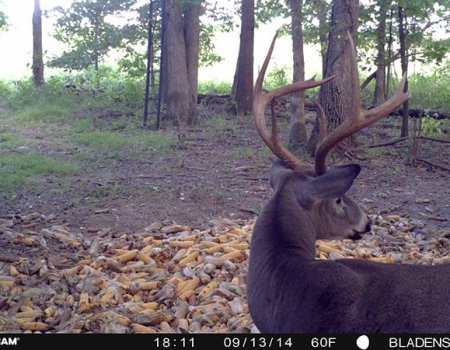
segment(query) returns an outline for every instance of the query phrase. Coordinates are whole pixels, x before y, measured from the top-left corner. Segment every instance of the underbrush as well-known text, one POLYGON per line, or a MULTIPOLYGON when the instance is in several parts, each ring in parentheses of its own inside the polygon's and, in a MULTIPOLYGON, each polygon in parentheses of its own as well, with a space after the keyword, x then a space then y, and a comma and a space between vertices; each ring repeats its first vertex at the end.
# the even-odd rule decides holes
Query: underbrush
POLYGON ((431 75, 417 74, 412 75, 409 79, 409 87, 412 92, 412 97, 411 102, 412 108, 427 109, 433 110, 436 109, 444 111, 450 111, 450 61, 447 64, 434 70, 431 75))
MULTIPOLYGON (((426 110, 438 110, 446 112, 450 111, 450 61, 445 64, 435 69, 429 74, 420 73, 410 74, 408 77, 408 87, 412 94, 410 101, 410 108, 426 110)), ((373 79, 370 84, 362 91, 363 99, 369 105, 373 103, 373 94, 375 87, 375 82, 373 79)), ((395 92, 398 87, 400 82, 400 78, 395 78, 390 81, 389 92, 390 97, 395 92)), ((362 78, 361 82, 365 80, 362 78)))
POLYGON ((36 88, 31 80, 0 82, 0 191, 11 192, 21 186, 32 186, 47 176, 59 176, 75 174, 80 168, 88 168, 86 164, 93 161, 104 164, 110 158, 141 158, 150 154, 171 152, 177 141, 176 137, 171 133, 156 132, 139 128, 145 91, 143 81, 129 78, 104 67, 99 84, 95 82, 95 74, 89 71, 78 74, 64 74, 52 77, 40 88, 36 88))

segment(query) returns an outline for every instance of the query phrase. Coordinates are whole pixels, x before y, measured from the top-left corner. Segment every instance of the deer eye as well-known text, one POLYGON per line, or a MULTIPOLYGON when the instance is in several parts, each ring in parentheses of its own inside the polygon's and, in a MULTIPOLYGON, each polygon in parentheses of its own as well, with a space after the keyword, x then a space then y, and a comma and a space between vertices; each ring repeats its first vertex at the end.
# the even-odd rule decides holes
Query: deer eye
POLYGON ((336 200, 336 204, 340 205, 342 201, 342 200, 343 199, 339 198, 337 199, 336 200))

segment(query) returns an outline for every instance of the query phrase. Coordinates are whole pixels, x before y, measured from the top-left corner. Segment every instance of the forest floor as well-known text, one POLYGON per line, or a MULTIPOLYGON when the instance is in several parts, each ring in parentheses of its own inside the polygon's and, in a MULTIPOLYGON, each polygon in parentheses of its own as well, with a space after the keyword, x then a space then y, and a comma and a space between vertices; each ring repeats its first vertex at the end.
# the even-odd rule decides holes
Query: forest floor
MULTIPOLYGON (((55 215, 63 222, 92 231, 96 228, 110 227, 126 232, 135 230, 157 221, 166 220, 197 227, 207 224, 209 220, 220 216, 249 219, 255 217, 270 196, 269 173, 273 157, 261 140, 250 117, 243 118, 239 121, 232 117, 215 117, 201 121, 199 127, 188 129, 178 138, 171 130, 162 130, 162 134, 173 134, 177 139, 170 152, 134 153, 134 149, 114 150, 85 148, 48 135, 49 131, 41 128, 20 130, 21 136, 34 140, 33 147, 23 147, 19 152, 33 151, 57 159, 73 159, 80 153, 85 153, 80 170, 70 175, 47 175, 36 178, 31 186, 21 186, 12 193, 0 194, 0 217, 5 217, 36 212, 45 215, 55 215)), ((406 215, 440 225, 449 225, 446 221, 438 218, 450 219, 450 199, 449 172, 423 163, 411 164, 412 155, 409 141, 383 147, 370 149, 365 146, 395 139, 399 132, 399 118, 391 116, 359 134, 361 149, 355 160, 343 159, 342 162, 357 162, 364 167, 351 192, 351 196, 360 201, 372 213, 386 213, 406 215)), ((420 158, 450 169, 450 148, 448 144, 421 140, 420 158)), ((103 117, 102 123, 112 123, 117 116, 103 117)))
MULTIPOLYGON (((81 159, 81 167, 78 171, 64 175, 48 174, 36 177, 31 185, 21 185, 13 191, 0 192, 0 268, 0 275, 8 274, 6 266, 13 277, 21 274, 19 257, 25 254, 28 261, 36 261, 34 273, 42 268, 41 259, 48 258, 35 240, 27 241, 25 236, 39 232, 49 235, 47 244, 52 255, 65 257, 66 262, 59 262, 62 269, 72 266, 85 256, 73 252, 80 244, 74 237, 82 237, 92 243, 105 236, 118 241, 127 240, 121 247, 132 249, 143 242, 137 232, 152 232, 167 227, 175 227, 174 232, 167 228, 166 233, 184 231, 204 232, 214 230, 218 222, 227 227, 227 234, 235 229, 234 222, 245 233, 270 196, 269 173, 273 157, 261 140, 250 117, 244 117, 238 121, 233 117, 203 117, 197 127, 186 130, 181 136, 164 128, 160 133, 172 135, 176 139, 169 152, 135 152, 134 148, 117 150, 86 148, 55 136, 55 129, 21 127, 13 131, 19 135, 33 140, 32 146, 17 147, 17 152, 35 152, 60 160, 81 159), (77 232, 68 242, 61 238, 61 232, 70 236, 69 232, 77 232), (65 244, 51 244, 55 237, 65 244)), ((366 146, 394 139, 399 133, 399 117, 389 117, 359 134, 361 149, 354 160, 342 159, 343 162, 358 162, 363 168, 348 196, 357 200, 370 214, 408 222, 407 231, 430 238, 449 234, 450 208, 450 173, 420 161, 413 166, 409 141, 383 147, 371 148, 366 146)), ((421 140, 420 158, 450 169, 450 148, 448 144, 421 140)), ((111 124, 121 116, 105 114, 100 120, 104 125, 111 124)), ((61 325, 71 317, 61 314, 57 323, 61 325)), ((152 327, 164 318, 141 323, 152 327)), ((11 305, 0 304, 0 310, 11 310, 11 305)), ((214 106, 214 114, 223 114, 219 106, 214 106)), ((88 246, 84 250, 93 254, 99 252, 88 246)), ((287 121, 281 117, 282 130, 286 129, 287 121)), ((108 249, 116 245, 109 240, 108 249)), ((52 265, 58 267, 58 263, 53 260, 52 265)), ((188 298, 190 304, 196 302, 188 298)))

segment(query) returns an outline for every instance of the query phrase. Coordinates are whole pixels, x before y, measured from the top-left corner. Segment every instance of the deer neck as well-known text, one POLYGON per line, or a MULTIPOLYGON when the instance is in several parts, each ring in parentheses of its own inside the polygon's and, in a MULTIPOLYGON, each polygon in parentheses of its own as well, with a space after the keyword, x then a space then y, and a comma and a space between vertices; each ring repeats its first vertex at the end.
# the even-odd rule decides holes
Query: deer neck
POLYGON ((315 245, 316 237, 314 225, 311 221, 310 214, 305 211, 300 205, 293 190, 297 186, 287 183, 277 189, 259 217, 255 228, 256 234, 254 238, 255 244, 257 246, 261 245, 262 254, 279 254, 288 255, 295 254, 296 258, 300 257, 306 259, 315 259, 315 245))

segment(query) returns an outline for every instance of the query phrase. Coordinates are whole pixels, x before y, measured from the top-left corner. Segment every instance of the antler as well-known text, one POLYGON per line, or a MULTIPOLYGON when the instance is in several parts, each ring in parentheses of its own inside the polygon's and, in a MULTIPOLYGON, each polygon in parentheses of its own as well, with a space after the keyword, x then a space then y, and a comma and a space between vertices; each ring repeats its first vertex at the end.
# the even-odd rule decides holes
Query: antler
MULTIPOLYGON (((341 125, 340 125, 324 139, 321 142, 316 149, 315 158, 315 171, 318 176, 326 172, 326 156, 333 146, 345 138, 370 125, 393 112, 396 108, 411 97, 411 91, 404 92, 406 77, 406 73, 402 78, 400 85, 394 95, 384 103, 370 110, 362 110, 361 105, 361 100, 358 75, 355 74, 354 88, 357 89, 354 101, 357 112, 354 116, 347 117, 341 125)), ((352 65, 356 68, 356 48, 352 36, 348 33, 350 46, 353 53, 352 58, 352 65)))
POLYGON ((292 153, 282 145, 279 139, 276 119, 273 106, 274 99, 291 93, 308 89, 319 86, 329 81, 334 78, 334 76, 321 80, 314 80, 314 78, 306 81, 302 81, 281 87, 267 93, 262 92, 262 86, 264 78, 273 50, 278 32, 274 37, 267 55, 263 64, 255 85, 254 94, 253 110, 255 117, 257 128, 260 135, 263 140, 272 152, 278 157, 289 167, 294 169, 300 166, 301 164, 300 160, 292 153), (270 101, 272 104, 272 130, 270 133, 267 129, 264 113, 266 106, 270 101))

